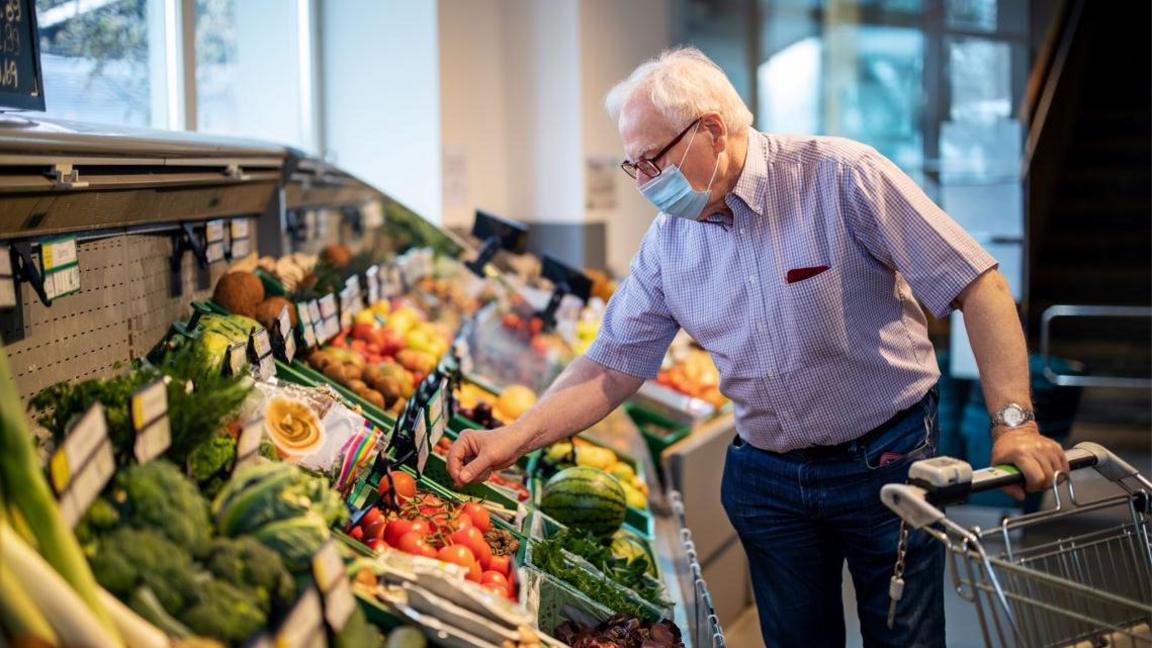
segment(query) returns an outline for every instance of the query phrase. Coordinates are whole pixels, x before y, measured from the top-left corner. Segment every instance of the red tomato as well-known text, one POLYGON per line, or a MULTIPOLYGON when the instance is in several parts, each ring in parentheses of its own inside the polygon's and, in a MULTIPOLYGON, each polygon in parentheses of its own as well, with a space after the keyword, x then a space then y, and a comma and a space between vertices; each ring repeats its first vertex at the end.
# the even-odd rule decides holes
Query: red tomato
POLYGON ((508 588, 500 585, 491 583, 486 584, 482 584, 481 586, 504 598, 510 598, 510 594, 508 588))
POLYGON ((479 545, 479 550, 476 554, 477 562, 483 570, 489 570, 491 566, 491 562, 493 558, 493 554, 490 545, 485 541, 483 544, 479 545))
POLYGON ((437 550, 429 544, 424 536, 414 532, 408 532, 402 536, 396 546, 400 550, 411 554, 423 556, 431 558, 437 556, 437 550))
POLYGON ((476 527, 469 527, 455 532, 450 535, 450 539, 452 543, 462 545, 468 548, 474 557, 478 557, 487 545, 482 533, 476 527))
POLYGON ((472 519, 466 515, 460 514, 450 520, 448 526, 451 531, 455 532, 472 527, 473 525, 472 519))
POLYGON ((478 567, 475 562, 475 557, 469 548, 463 545, 457 544, 453 544, 440 549, 436 556, 439 560, 458 565, 470 570, 475 566, 478 567))
POLYGON ((364 530, 361 526, 357 525, 352 528, 349 533, 350 537, 357 540, 363 540, 364 536, 364 530))
POLYGON ((499 573, 506 577, 511 576, 511 563, 510 556, 504 555, 506 556, 493 556, 490 561, 488 569, 499 573))
POLYGON ((386 545, 383 541, 377 538, 372 538, 367 542, 367 546, 374 551, 380 551, 384 549, 386 545))
POLYGON ((491 523, 489 511, 481 504, 476 502, 470 502, 463 505, 462 512, 466 514, 471 518, 473 525, 479 529, 482 533, 488 532, 491 528, 491 523))
POLYGON ((360 524, 367 525, 375 520, 384 519, 381 511, 377 508, 374 507, 365 512, 360 521, 360 524))
POLYGON ((482 570, 480 566, 477 562, 473 562, 469 569, 469 574, 465 577, 469 580, 474 582, 479 583, 482 577, 482 570))
POLYGON ((378 487, 378 491, 382 496, 387 494, 391 489, 394 484, 397 496, 402 499, 409 499, 415 496, 416 492, 416 483, 415 478, 406 472, 398 471, 393 471, 390 473, 391 479, 391 483, 387 477, 381 477, 378 487))
POLYGON ((509 588, 509 583, 506 577, 502 574, 498 572, 489 570, 482 573, 480 583, 483 585, 490 584, 495 584, 500 585, 506 588, 509 588))
POLYGON ((362 530, 364 536, 370 538, 381 537, 386 524, 386 523, 382 518, 378 517, 377 518, 368 523, 363 525, 362 530))
POLYGON ((416 533, 422 537, 428 535, 431 531, 429 524, 423 520, 411 520, 397 519, 389 522, 384 533, 384 540, 393 546, 397 546, 401 536, 410 533, 416 533))

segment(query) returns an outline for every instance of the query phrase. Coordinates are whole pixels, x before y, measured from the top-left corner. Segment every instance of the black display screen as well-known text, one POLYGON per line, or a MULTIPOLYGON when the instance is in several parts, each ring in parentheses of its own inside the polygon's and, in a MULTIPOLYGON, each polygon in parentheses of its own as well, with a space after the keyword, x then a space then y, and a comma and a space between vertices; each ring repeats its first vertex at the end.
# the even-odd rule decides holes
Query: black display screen
POLYGON ((34 0, 0 0, 0 107, 40 110, 45 110, 45 104, 39 50, 39 41, 34 0))

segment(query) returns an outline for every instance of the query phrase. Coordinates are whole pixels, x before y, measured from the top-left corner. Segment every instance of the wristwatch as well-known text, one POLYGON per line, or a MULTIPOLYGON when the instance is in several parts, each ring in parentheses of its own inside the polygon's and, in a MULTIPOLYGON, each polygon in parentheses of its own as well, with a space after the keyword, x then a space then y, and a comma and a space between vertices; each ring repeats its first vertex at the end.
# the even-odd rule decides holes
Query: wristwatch
POLYGON ((1030 421, 1035 421, 1035 416, 1033 411, 1025 408, 1015 403, 1009 403, 998 411, 992 414, 992 426, 997 427, 1002 426, 1010 428, 1014 428, 1019 427, 1030 421))

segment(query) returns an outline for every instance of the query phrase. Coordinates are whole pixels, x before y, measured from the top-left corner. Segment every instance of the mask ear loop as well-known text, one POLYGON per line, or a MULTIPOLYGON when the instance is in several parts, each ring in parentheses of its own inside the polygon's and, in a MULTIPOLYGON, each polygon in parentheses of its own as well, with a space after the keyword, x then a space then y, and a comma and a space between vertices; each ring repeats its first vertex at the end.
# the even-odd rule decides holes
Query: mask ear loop
POLYGON ((682 168, 683 163, 687 156, 694 142, 694 138, 698 131, 700 123, 698 119, 693 129, 693 133, 689 139, 689 145, 686 149, 684 154, 680 162, 677 166, 678 168, 682 168))

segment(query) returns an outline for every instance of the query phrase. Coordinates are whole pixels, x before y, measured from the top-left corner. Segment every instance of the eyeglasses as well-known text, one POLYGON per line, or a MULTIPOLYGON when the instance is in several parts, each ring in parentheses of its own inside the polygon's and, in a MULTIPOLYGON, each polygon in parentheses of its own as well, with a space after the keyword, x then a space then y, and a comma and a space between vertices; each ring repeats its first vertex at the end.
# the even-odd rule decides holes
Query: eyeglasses
POLYGON ((624 161, 620 164, 622 170, 635 180, 638 176, 639 172, 650 178, 658 177, 663 170, 654 163, 660 159, 671 149, 699 122, 699 118, 692 122, 669 143, 658 152, 650 158, 641 157, 636 162, 624 161))

